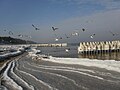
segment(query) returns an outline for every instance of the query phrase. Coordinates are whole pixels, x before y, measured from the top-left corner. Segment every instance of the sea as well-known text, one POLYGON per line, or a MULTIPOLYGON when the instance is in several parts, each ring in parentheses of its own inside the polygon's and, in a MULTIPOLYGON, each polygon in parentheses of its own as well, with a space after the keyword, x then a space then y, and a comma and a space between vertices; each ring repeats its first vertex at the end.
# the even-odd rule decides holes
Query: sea
POLYGON ((88 54, 90 55, 86 54, 78 54, 78 45, 76 44, 71 44, 73 45, 69 45, 66 47, 38 47, 39 50, 41 50, 41 54, 50 55, 54 57, 58 57, 69 58, 88 58, 92 60, 94 59, 101 60, 113 60, 120 61, 120 52, 113 52, 109 53, 95 54, 88 54), (64 51, 67 49, 69 49, 69 52, 64 51))

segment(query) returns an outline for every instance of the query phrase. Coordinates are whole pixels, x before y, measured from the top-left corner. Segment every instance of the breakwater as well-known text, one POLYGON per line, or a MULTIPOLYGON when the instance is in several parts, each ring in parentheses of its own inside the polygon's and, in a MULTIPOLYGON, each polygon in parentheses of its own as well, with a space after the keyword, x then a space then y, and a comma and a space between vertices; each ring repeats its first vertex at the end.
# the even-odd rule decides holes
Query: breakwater
POLYGON ((116 52, 114 51, 119 52, 120 50, 120 40, 115 40, 117 41, 108 41, 94 42, 81 42, 78 48, 78 53, 85 54, 93 54, 96 53, 94 54, 101 53, 105 53, 116 52))
POLYGON ((52 44, 48 43, 50 44, 31 44, 31 46, 35 46, 44 47, 63 47, 67 46, 67 43, 56 43, 52 44))

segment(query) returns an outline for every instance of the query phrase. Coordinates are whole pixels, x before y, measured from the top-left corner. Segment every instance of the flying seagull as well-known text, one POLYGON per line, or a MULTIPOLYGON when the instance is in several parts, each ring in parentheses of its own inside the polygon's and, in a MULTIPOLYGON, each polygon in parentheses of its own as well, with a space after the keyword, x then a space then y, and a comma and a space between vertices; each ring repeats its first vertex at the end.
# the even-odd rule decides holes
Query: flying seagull
POLYGON ((108 31, 112 34, 112 36, 120 35, 119 34, 111 32, 112 31, 108 31))
POLYGON ((22 37, 24 36, 20 34, 17 36, 22 37))
POLYGON ((79 36, 79 33, 74 31, 71 35, 74 36, 79 36))
POLYGON ((63 39, 61 36, 59 39, 63 39))
POLYGON ((61 37, 58 37, 54 39, 56 40, 54 41, 58 41, 64 38, 61 37))
POLYGON ((55 37, 55 41, 58 41, 60 39, 56 38, 55 37))
POLYGON ((29 38, 33 38, 31 36, 27 35, 25 35, 25 37, 29 38))
POLYGON ((52 27, 53 31, 55 31, 59 28, 54 27, 52 27))
POLYGON ((93 39, 96 34, 92 34, 91 36, 90 34, 90 38, 93 39))
POLYGON ((65 34, 66 38, 70 38, 70 37, 65 34))
POLYGON ((55 34, 54 34, 56 38, 55 37, 55 41, 57 41, 64 38, 60 37, 59 37, 55 34))
POLYGON ((84 27, 83 29, 82 27, 82 31, 85 31, 84 27))
POLYGON ((40 29, 36 27, 36 26, 32 24, 32 27, 36 30, 40 30, 40 29))
POLYGON ((9 35, 13 35, 13 32, 11 31, 9 31, 9 35))

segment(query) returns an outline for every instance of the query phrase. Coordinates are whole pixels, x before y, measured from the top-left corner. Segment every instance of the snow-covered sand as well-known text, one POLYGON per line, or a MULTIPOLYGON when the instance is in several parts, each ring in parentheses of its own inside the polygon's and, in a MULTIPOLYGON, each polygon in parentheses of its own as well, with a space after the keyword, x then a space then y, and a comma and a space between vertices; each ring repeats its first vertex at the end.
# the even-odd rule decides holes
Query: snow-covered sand
MULTIPOLYGON (((119 67, 120 61, 110 60, 99 60, 95 59, 79 58, 59 58, 50 56, 46 56, 49 58, 47 58, 40 54, 36 54, 37 50, 35 50, 31 49, 31 50, 26 57, 23 57, 22 60, 18 58, 18 59, 12 61, 8 64, 6 69, 3 74, 2 79, 4 81, 5 81, 3 86, 10 88, 12 87, 14 89, 22 90, 25 88, 27 88, 33 90, 37 87, 38 88, 41 84, 42 88, 47 88, 46 87, 52 90, 53 89, 61 88, 62 87, 56 86, 59 84, 54 83, 51 83, 57 80, 59 81, 56 81, 60 84, 58 85, 65 85, 63 88, 66 88, 67 87, 66 81, 69 81, 67 83, 72 83, 71 82, 77 87, 93 90, 93 88, 100 88, 97 86, 99 86, 98 84, 102 85, 101 90, 103 86, 104 88, 107 90, 110 86, 113 87, 111 90, 117 90, 115 89, 120 87, 119 86, 119 81, 120 65, 119 67), (36 62, 34 62, 34 59, 30 59, 30 57, 41 57, 40 61, 41 60, 44 60, 36 64, 36 62), (90 68, 89 70, 89 67, 92 67, 105 68, 105 69, 98 69, 90 68), (81 67, 74 67, 77 65, 84 65, 81 67), (92 81, 92 85, 96 84, 94 87, 90 85, 92 81), (60 66, 56 64, 55 63, 61 63, 60 66), (63 83, 61 84, 60 80, 63 81, 65 80, 65 82, 61 82, 63 83), (29 80, 34 81, 29 83, 29 80), (68 64, 70 65, 65 65, 64 67, 64 64, 68 64), (84 66, 89 66, 87 67, 82 67, 84 66), (116 73, 112 71, 117 71, 116 73), (113 70, 111 71, 107 71, 109 70, 113 70), (106 84, 105 87, 104 86, 105 83, 106 84), (108 84, 109 87, 107 87, 108 84), (50 62, 45 62, 48 61, 50 62), (54 63, 50 63, 51 62, 52 62, 54 63), (72 78, 75 77, 77 78, 72 78), (111 84, 112 81, 112 86, 111 84), (117 72, 117 76, 116 74, 117 72), (81 81, 82 79, 82 83, 81 81), (26 59, 27 58, 29 59, 26 59), (83 78, 80 78, 81 77, 83 78), (54 79, 51 79, 52 78, 54 79), (117 79, 119 80, 116 80, 117 79), (103 83, 104 81, 104 84, 103 83), (113 86, 114 84, 114 87, 113 86)), ((82 90, 80 89, 73 89, 76 90, 82 90)), ((70 84, 70 86, 68 85, 70 88, 72 85, 70 84)), ((66 89, 68 90, 70 90, 70 89, 66 89)), ((36 60, 38 60, 37 58, 36 60)), ((47 89, 43 89, 45 90, 47 89)), ((118 90, 120 89, 116 89, 118 90)))
MULTIPOLYGON (((81 58, 59 58, 50 56, 47 60, 47 58, 43 58, 42 60, 53 62, 57 63, 68 64, 74 64, 87 66, 91 66, 95 67, 104 68, 108 70, 112 70, 115 71, 120 72, 120 61, 110 60, 99 60, 95 59, 81 58)), ((30 56, 35 56, 35 53, 30 53, 30 56), (31 55, 32 54, 34 55, 31 55)))
POLYGON ((70 64, 74 64, 87 66, 91 66, 95 67, 104 68, 108 70, 112 70, 115 71, 120 72, 120 61, 110 60, 102 60, 92 59, 94 60, 89 59, 85 58, 87 59, 83 58, 60 58, 52 57, 49 59, 43 59, 43 60, 57 63, 70 64))
POLYGON ((2 52, 6 51, 8 52, 1 55, 0 56, 0 60, 2 60, 6 58, 18 55, 25 51, 25 48, 30 47, 27 45, 3 45, 5 46, 0 46, 0 48, 4 51, 2 52), (12 51, 12 52, 11 53, 11 51, 12 51))

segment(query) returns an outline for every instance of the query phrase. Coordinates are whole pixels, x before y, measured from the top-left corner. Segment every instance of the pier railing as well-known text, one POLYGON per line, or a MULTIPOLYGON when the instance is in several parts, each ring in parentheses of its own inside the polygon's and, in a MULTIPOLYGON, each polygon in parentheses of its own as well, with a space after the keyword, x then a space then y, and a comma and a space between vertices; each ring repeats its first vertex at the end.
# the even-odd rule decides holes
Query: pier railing
POLYGON ((120 51, 120 40, 115 40, 117 41, 108 41, 94 42, 81 42, 79 47, 78 48, 78 53, 103 53, 116 51, 120 51))

